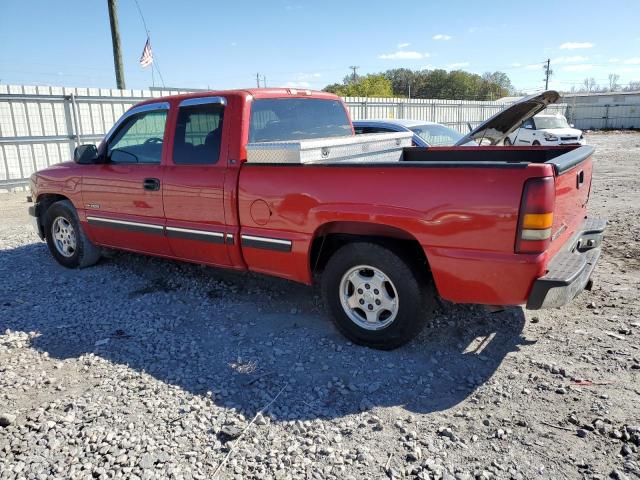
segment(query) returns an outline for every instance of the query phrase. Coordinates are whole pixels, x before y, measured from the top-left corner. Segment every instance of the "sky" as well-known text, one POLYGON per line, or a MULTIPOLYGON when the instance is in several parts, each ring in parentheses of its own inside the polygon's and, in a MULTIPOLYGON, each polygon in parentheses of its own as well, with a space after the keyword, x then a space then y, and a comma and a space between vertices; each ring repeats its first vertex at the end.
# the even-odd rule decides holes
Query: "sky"
MULTIPOLYGON (((550 57, 553 74, 549 87, 564 90, 580 87, 585 77, 593 77, 599 85, 608 85, 609 73, 619 73, 621 85, 640 80, 640 0, 516 1, 469 2, 454 0, 443 1, 313 0, 209 1, 203 0, 138 0, 151 36, 155 62, 167 87, 223 89, 256 86, 256 74, 266 77, 266 85, 319 89, 341 80, 356 65, 358 74, 377 73, 391 68, 430 69, 461 69, 472 72, 504 71, 517 89, 532 92, 544 88, 542 64, 550 57)), ((116 88, 107 0, 0 0, 0 83, 116 88)), ((135 0, 117 0, 127 88, 147 88, 152 85, 151 68, 144 69, 138 64, 147 37, 135 0)), ((162 86, 156 72, 155 86, 162 86)))

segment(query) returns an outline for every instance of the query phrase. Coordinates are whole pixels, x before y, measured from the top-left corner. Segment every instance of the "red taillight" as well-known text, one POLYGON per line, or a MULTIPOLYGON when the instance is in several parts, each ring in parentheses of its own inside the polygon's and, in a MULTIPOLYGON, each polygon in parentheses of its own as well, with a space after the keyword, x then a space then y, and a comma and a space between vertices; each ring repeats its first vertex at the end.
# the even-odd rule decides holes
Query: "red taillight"
POLYGON ((529 179, 525 182, 519 215, 519 222, 515 249, 516 253, 540 253, 546 250, 550 243, 551 239, 555 198, 555 185, 553 177, 529 179))

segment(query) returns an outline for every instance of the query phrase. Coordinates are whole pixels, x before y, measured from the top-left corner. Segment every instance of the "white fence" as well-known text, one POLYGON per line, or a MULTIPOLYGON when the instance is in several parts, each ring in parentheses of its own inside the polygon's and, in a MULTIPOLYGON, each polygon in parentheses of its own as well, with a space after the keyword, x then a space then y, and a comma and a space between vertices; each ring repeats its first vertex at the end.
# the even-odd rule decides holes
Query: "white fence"
MULTIPOLYGON (((0 85, 0 190, 23 185, 34 171, 71 158, 75 146, 84 143, 97 143, 121 114, 134 104, 144 99, 180 93, 175 90, 154 91, 87 88, 45 87, 0 85)), ((347 97, 346 101, 353 119, 396 118, 410 118, 443 123, 464 132, 501 110, 509 104, 497 102, 388 98, 371 98, 347 97)), ((565 111, 565 105, 554 105, 549 108, 561 112, 565 111)))

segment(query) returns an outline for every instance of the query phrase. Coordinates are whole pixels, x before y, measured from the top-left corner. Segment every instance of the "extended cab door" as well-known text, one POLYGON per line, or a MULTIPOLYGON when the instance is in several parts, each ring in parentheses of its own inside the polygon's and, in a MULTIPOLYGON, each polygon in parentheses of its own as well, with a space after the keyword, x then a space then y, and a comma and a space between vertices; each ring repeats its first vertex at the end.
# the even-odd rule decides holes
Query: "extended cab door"
POLYGON ((87 168, 82 180, 82 196, 90 232, 97 244, 161 255, 170 255, 164 231, 164 215, 162 199, 162 173, 161 160, 167 135, 165 130, 169 105, 166 101, 133 107, 122 116, 107 135, 104 142, 100 147, 100 153, 106 161, 87 168))
POLYGON ((229 137, 229 127, 225 125, 224 116, 226 101, 223 97, 188 98, 179 103, 172 149, 165 167, 163 193, 167 238, 173 255, 185 260, 208 264, 224 266, 231 265, 225 244, 233 242, 233 234, 227 232, 224 205, 224 185, 229 137))

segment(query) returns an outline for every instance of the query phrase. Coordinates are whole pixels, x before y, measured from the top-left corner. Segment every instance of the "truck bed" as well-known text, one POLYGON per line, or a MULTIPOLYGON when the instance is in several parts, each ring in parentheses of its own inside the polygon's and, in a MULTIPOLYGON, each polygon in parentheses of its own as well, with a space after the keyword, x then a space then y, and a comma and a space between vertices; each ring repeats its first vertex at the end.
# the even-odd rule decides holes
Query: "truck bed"
POLYGON ((511 146, 449 147, 432 147, 426 148, 416 147, 403 149, 403 162, 431 162, 436 163, 459 162, 489 162, 493 164, 500 163, 522 163, 529 164, 548 163, 554 166, 555 172, 559 174, 576 165, 592 155, 594 148, 590 146, 571 145, 554 147, 540 146, 515 147, 511 146))

